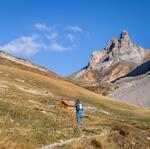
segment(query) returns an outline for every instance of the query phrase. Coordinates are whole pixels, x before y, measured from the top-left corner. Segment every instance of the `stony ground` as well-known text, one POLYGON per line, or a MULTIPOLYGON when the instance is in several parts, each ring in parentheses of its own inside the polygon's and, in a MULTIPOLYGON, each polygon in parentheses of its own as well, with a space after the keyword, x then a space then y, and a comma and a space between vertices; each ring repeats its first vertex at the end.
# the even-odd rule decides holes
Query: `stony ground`
POLYGON ((120 80, 118 83, 120 87, 110 94, 108 95, 111 97, 115 99, 117 99, 124 102, 138 105, 146 107, 150 107, 150 74, 145 74, 147 75, 141 75, 140 77, 130 78, 126 77, 126 78, 120 80))

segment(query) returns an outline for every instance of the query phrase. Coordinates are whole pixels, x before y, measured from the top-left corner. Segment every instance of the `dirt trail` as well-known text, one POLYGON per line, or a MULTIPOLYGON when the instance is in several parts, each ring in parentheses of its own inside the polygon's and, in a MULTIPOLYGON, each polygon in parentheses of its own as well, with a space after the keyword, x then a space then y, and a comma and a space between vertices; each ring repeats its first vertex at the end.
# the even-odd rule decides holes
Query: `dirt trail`
MULTIPOLYGON (((88 114, 84 114, 85 120, 83 123, 83 125, 81 125, 77 128, 76 128, 76 124, 74 120, 72 121, 74 128, 75 129, 77 129, 83 132, 95 133, 95 132, 99 131, 98 129, 92 126, 93 123, 94 125, 96 121, 96 123, 101 122, 101 118, 93 116, 88 114), (88 122, 87 124, 87 121, 89 118, 92 119, 92 123, 90 123, 88 122), (88 127, 85 127, 86 126, 88 127)), ((56 142, 46 145, 44 145, 37 149, 52 149, 56 147, 60 147, 67 144, 74 142, 77 142, 84 139, 85 136, 87 138, 85 139, 90 138, 96 136, 95 134, 88 136, 87 136, 83 134, 82 136, 70 138, 70 139, 63 140, 59 140, 56 142)), ((104 130, 102 130, 102 132, 98 135, 104 135, 108 132, 104 130)), ((72 110, 71 115, 71 119, 73 116, 73 119, 74 119, 74 116, 73 115, 75 114, 72 110)), ((107 115, 109 114, 104 111, 99 111, 102 112, 102 113, 107 115)))
MULTIPOLYGON (((57 142, 47 145, 43 146, 37 149, 52 149, 56 147, 60 147, 67 144, 78 141, 85 139, 83 138, 86 137, 86 139, 89 139, 98 135, 93 135, 87 136, 83 135, 77 138, 73 138, 65 140, 61 140, 57 142)), ((104 130, 104 132, 99 135, 103 136, 107 134, 104 130)))
POLYGON ((43 146, 40 148, 38 149, 53 149, 55 147, 61 147, 63 145, 70 143, 74 141, 78 141, 82 139, 84 136, 80 136, 82 137, 68 139, 66 140, 61 140, 58 142, 53 143, 45 146, 43 146))
MULTIPOLYGON (((86 138, 87 139, 97 136, 96 134, 88 136, 87 136, 83 134, 82 136, 78 137, 71 138, 66 140, 60 140, 57 142, 55 142, 51 144, 45 145, 37 149, 52 149, 56 147, 60 147, 67 144, 74 142, 79 141, 84 139, 85 136, 86 138)), ((88 127, 86 127, 82 125, 81 125, 76 129, 78 129, 83 132, 88 132, 86 131, 91 132, 92 132, 92 133, 97 131, 99 130, 94 128, 88 127)), ((87 118, 88 117, 95 119, 96 121, 100 121, 100 118, 95 117, 90 115, 85 114, 87 118)), ((99 135, 106 135, 108 132, 108 130, 105 129, 101 130, 101 131, 99 135)))

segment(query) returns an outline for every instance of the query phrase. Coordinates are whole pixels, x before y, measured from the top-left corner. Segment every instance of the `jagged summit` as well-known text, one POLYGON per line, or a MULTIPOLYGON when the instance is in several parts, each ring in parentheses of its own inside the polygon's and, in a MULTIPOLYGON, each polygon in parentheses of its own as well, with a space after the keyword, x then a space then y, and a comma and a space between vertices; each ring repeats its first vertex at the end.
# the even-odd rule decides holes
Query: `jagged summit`
POLYGON ((115 48, 115 49, 119 49, 123 47, 123 48, 128 47, 133 45, 131 41, 127 31, 126 32, 125 30, 121 32, 120 37, 119 39, 115 38, 112 38, 112 39, 107 45, 104 49, 105 50, 108 52, 109 52, 113 51, 111 50, 115 48))
POLYGON ((127 31, 123 30, 125 31, 122 31, 119 38, 118 39, 116 38, 112 38, 112 39, 107 45, 104 49, 105 50, 108 52, 110 52, 115 49, 116 50, 120 50, 118 49, 125 48, 123 49, 127 48, 126 49, 129 47, 134 46, 136 45, 133 45, 131 40, 129 36, 127 31))
POLYGON ((119 39, 115 38, 112 39, 102 51, 97 51, 92 53, 90 62, 89 64, 90 68, 94 68, 95 64, 101 63, 99 62, 104 63, 105 61, 105 64, 109 62, 113 62, 124 61, 129 62, 133 64, 137 64, 141 63, 141 62, 145 57, 144 49, 141 48, 141 47, 134 45, 131 41, 127 31, 123 31, 120 35, 120 37, 119 39))
POLYGON ((94 51, 91 55, 91 58, 87 67, 76 73, 72 75, 72 78, 79 81, 94 82, 101 81, 105 81, 110 82, 118 78, 119 77, 128 73, 137 66, 141 64, 146 60, 150 59, 150 50, 146 50, 132 43, 127 31, 123 30, 125 31, 122 31, 118 39, 117 38, 113 38, 107 45, 104 49, 98 51, 94 51))
POLYGON ((130 42, 130 38, 127 31, 125 30, 123 30, 120 35, 120 40, 127 41, 125 42, 130 42))
POLYGON ((120 47, 123 47, 132 46, 132 43, 129 36, 127 31, 124 30, 120 35, 120 37, 119 41, 120 47))

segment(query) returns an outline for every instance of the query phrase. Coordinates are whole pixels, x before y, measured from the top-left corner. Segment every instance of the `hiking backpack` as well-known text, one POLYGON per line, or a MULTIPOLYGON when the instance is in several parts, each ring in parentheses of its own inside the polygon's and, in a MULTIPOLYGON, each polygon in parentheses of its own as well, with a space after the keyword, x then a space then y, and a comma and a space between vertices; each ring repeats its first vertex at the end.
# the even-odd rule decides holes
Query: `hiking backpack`
POLYGON ((79 110, 83 110, 83 105, 80 103, 76 105, 76 110, 79 111, 79 110))

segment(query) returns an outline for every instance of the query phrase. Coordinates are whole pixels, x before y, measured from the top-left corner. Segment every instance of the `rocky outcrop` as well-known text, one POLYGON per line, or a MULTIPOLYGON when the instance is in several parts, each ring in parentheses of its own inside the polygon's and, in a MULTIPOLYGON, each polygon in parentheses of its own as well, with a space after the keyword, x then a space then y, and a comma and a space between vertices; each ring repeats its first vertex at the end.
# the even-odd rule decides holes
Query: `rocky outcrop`
POLYGON ((74 81, 90 83, 93 84, 99 82, 111 82, 118 78, 127 74, 131 71, 136 67, 144 62, 145 60, 150 59, 150 51, 148 50, 143 49, 143 48, 132 43, 129 36, 127 31, 123 31, 120 35, 119 39, 113 38, 107 45, 104 49, 99 51, 95 51, 91 54, 91 58, 89 63, 87 67, 76 73, 74 73, 71 77, 74 81))

